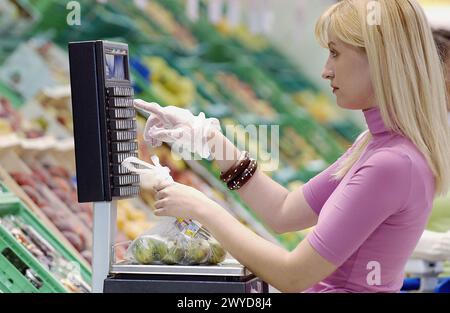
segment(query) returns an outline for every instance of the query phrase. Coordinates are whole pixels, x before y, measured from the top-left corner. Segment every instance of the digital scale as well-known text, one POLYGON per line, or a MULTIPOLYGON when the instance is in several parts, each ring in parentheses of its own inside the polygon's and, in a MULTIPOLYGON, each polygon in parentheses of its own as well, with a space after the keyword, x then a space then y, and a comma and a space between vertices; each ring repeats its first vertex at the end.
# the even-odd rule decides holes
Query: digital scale
POLYGON ((235 260, 228 260, 215 266, 143 265, 115 264, 114 249, 116 229, 117 199, 135 197, 139 195, 139 175, 133 174, 119 164, 129 156, 138 156, 136 114, 133 104, 133 90, 130 78, 128 44, 104 41, 69 42, 70 71, 78 194, 78 202, 94 202, 93 237, 92 288, 93 292, 168 292, 181 293, 214 292, 257 293, 268 292, 268 285, 256 277, 235 260))

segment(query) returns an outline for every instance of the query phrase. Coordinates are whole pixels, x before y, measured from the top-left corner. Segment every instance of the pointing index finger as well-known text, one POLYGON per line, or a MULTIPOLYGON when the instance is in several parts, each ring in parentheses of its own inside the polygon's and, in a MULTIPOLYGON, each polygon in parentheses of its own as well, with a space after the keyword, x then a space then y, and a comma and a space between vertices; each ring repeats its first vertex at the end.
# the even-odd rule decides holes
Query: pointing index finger
POLYGON ((161 112, 161 108, 158 103, 153 102, 149 103, 143 100, 139 99, 135 99, 134 102, 133 101, 135 107, 151 113, 159 115, 163 112, 161 112))

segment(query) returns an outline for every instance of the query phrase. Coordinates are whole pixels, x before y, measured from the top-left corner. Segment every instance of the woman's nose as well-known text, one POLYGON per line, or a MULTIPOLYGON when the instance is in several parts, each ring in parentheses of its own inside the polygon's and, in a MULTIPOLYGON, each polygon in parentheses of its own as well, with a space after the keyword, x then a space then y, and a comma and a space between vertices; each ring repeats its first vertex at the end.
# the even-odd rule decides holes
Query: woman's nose
POLYGON ((325 68, 322 73, 322 78, 325 79, 332 79, 334 76, 334 72, 331 70, 327 68, 325 68))

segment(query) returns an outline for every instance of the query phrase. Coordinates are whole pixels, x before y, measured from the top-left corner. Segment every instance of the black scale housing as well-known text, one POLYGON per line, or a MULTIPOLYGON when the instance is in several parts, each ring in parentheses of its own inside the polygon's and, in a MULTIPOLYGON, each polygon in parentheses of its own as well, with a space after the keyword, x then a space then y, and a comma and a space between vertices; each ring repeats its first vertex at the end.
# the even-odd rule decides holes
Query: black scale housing
POLYGON ((136 114, 133 104, 133 91, 130 80, 128 57, 128 48, 127 44, 104 41, 69 42, 70 73, 76 160, 76 170, 79 202, 90 202, 109 201, 116 199, 133 197, 139 194, 139 175, 133 174, 119 164, 128 156, 137 156, 138 146, 136 139, 137 135, 136 114))

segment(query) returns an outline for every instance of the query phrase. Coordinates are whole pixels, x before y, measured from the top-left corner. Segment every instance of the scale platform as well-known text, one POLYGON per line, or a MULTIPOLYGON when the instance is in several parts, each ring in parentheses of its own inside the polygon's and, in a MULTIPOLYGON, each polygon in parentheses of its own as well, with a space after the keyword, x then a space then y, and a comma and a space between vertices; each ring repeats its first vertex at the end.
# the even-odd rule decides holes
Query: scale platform
POLYGON ((218 265, 195 265, 191 266, 171 265, 146 265, 124 264, 113 264, 110 271, 111 274, 130 274, 143 275, 176 275, 199 276, 220 276, 245 277, 253 275, 248 269, 235 260, 228 259, 218 265))
POLYGON ((260 279, 256 277, 244 266, 233 259, 228 259, 218 265, 198 265, 191 266, 169 265, 146 265, 124 264, 115 264, 111 266, 110 273, 104 283, 104 292, 110 293, 121 292, 182 293, 268 293, 268 285, 260 279))

